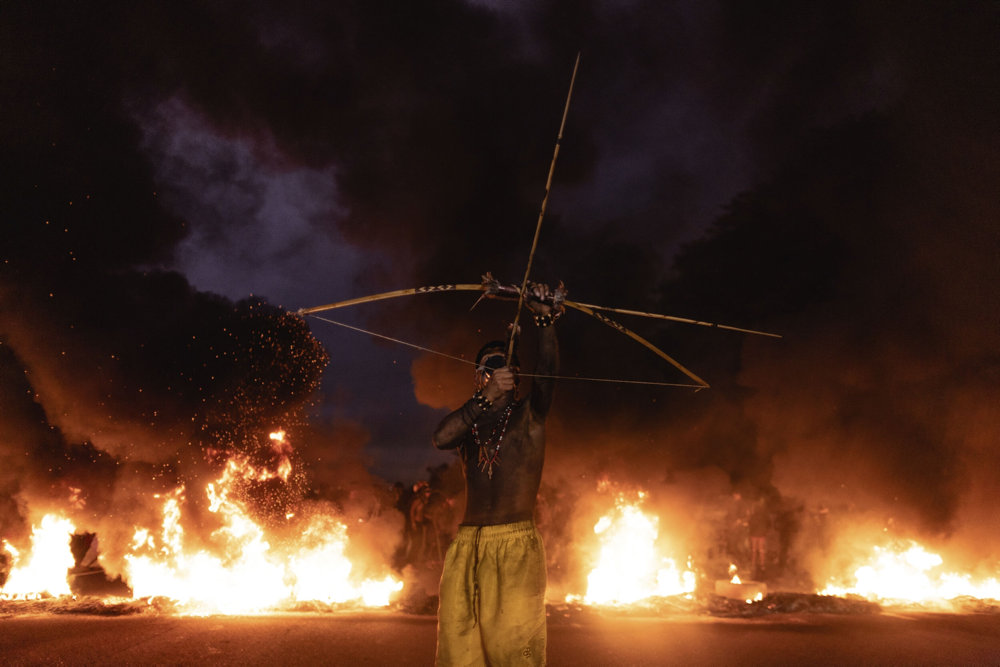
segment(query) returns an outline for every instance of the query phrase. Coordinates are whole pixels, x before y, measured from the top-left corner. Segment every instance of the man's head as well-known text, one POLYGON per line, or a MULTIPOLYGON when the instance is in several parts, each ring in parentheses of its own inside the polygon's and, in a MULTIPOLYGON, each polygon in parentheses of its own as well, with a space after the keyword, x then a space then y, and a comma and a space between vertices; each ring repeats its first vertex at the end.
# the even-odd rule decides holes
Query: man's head
MULTIPOLYGON (((476 355, 476 373, 477 385, 481 387, 487 383, 491 374, 496 370, 507 365, 506 360, 507 342, 500 340, 487 342, 476 355)), ((510 365, 514 369, 520 368, 516 350, 512 355, 510 365)))

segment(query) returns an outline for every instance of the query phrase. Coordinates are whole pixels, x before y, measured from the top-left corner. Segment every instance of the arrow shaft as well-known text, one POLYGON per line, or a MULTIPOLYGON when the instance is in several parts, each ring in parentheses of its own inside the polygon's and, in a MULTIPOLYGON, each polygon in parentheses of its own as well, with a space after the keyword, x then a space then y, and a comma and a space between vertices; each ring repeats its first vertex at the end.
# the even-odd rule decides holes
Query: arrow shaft
POLYGON ((506 356, 506 362, 508 366, 512 358, 518 327, 519 319, 523 305, 526 289, 531 270, 543 220, 549 197, 554 172, 567 117, 580 58, 580 54, 578 52, 575 62, 558 134, 546 182, 545 190, 538 217, 526 268, 519 293, 518 302, 506 356))

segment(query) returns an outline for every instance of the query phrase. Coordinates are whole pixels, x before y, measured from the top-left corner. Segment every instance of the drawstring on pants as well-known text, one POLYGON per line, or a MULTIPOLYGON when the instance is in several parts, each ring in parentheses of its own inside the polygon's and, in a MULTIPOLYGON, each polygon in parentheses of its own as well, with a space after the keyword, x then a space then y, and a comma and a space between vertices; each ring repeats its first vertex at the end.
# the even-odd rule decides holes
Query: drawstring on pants
POLYGON ((477 526, 476 528, 473 548, 474 550, 473 573, 473 599, 472 604, 474 620, 473 628, 477 626, 479 622, 480 602, 480 590, 478 574, 479 562, 479 549, 482 526, 477 526))

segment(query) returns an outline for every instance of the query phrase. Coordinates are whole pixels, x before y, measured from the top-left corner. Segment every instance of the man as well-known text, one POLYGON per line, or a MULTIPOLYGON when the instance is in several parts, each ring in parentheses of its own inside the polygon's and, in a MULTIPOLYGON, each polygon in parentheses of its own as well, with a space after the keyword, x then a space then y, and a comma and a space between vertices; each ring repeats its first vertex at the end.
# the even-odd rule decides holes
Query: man
POLYGON ((458 534, 447 551, 440 587, 437 660, 438 665, 540 665, 545 663, 546 628, 545 605, 546 574, 544 548, 532 519, 544 461, 544 423, 551 404, 555 374, 558 370, 558 345, 553 324, 563 309, 547 305, 553 294, 546 285, 532 285, 525 299, 538 327, 538 358, 531 390, 526 398, 516 398, 518 362, 506 363, 506 344, 500 340, 485 344, 476 357, 475 393, 472 398, 441 421, 432 438, 437 449, 459 449, 466 483, 466 510, 458 534))

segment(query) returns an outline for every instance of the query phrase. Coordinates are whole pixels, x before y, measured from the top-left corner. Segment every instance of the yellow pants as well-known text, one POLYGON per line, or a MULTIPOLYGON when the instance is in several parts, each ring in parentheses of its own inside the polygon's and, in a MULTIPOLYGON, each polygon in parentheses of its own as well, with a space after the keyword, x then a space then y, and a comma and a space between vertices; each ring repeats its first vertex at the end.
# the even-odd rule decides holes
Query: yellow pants
POLYGON ((446 555, 440 588, 438 627, 437 662, 438 666, 507 665, 541 665, 545 664, 546 634, 545 598, 546 580, 545 558, 542 540, 531 520, 491 526, 461 526, 446 555))

